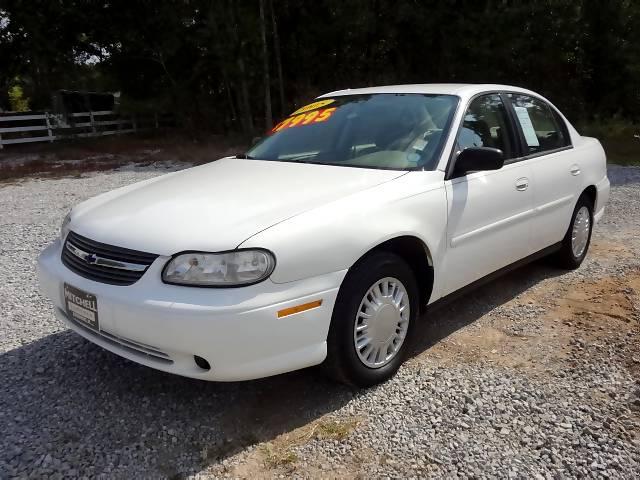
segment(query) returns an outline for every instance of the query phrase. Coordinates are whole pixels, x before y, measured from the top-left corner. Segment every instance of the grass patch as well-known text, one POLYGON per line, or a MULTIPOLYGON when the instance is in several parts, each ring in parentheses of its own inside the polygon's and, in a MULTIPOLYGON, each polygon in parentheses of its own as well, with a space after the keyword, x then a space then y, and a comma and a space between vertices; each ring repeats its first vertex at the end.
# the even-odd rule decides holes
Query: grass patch
POLYGON ((333 420, 321 421, 316 424, 315 435, 316 438, 322 439, 343 440, 349 436, 359 423, 359 421, 355 419, 352 419, 344 421, 333 420))
POLYGON ((632 141, 624 139, 600 139, 607 155, 607 162, 620 165, 633 165, 637 166, 640 165, 640 140, 635 139, 632 141))
POLYGON ((295 468, 295 464, 299 460, 294 448, 304 445, 313 439, 342 441, 348 437, 360 423, 360 418, 351 418, 346 420, 320 419, 310 424, 289 433, 281 435, 272 441, 265 443, 259 447, 260 456, 265 467, 269 469, 286 468, 291 469, 295 468))
POLYGON ((269 468, 275 468, 291 466, 298 461, 298 455, 290 449, 291 445, 283 445, 265 444, 262 448, 265 466, 269 468))

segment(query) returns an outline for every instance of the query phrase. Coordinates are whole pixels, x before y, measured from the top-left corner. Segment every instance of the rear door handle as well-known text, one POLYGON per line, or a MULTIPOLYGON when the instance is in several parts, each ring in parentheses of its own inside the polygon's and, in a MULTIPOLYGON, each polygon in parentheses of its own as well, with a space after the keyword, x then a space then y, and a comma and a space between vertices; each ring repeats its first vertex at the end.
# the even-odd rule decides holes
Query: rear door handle
POLYGON ((517 191, 523 191, 527 190, 529 183, 527 178, 521 178, 516 181, 516 182, 515 186, 517 191))
POLYGON ((574 176, 576 176, 580 174, 581 172, 580 167, 577 165, 573 165, 570 170, 570 173, 574 176))

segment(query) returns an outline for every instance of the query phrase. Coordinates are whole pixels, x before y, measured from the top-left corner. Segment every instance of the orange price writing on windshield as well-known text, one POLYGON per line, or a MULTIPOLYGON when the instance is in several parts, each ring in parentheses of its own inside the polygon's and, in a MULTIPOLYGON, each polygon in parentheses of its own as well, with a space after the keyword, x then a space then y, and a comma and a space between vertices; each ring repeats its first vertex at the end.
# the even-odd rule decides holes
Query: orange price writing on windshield
POLYGON ((320 123, 328 120, 337 109, 333 107, 331 108, 317 110, 289 117, 275 126, 271 132, 274 133, 284 129, 316 123, 320 123))

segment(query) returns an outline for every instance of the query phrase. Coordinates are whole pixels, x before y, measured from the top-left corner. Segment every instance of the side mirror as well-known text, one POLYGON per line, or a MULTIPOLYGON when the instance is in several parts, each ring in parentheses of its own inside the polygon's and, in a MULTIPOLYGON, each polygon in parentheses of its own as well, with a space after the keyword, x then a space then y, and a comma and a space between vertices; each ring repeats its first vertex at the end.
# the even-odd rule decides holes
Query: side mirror
POLYGON ((487 147, 471 147, 465 149, 459 153, 455 161, 452 177, 454 178, 465 175, 469 172, 476 171, 496 170, 501 168, 504 164, 504 155, 501 149, 487 147))

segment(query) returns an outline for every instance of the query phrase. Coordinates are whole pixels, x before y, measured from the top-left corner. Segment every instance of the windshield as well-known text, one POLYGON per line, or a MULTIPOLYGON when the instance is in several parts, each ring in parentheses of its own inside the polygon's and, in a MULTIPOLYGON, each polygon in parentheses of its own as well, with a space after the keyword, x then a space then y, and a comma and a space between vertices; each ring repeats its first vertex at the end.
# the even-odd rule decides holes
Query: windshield
POLYGON ((343 96, 318 100, 297 110, 273 128, 273 130, 246 154, 246 158, 265 160, 299 162, 385 169, 433 169, 436 165, 459 98, 451 95, 399 94, 375 94, 343 96))

